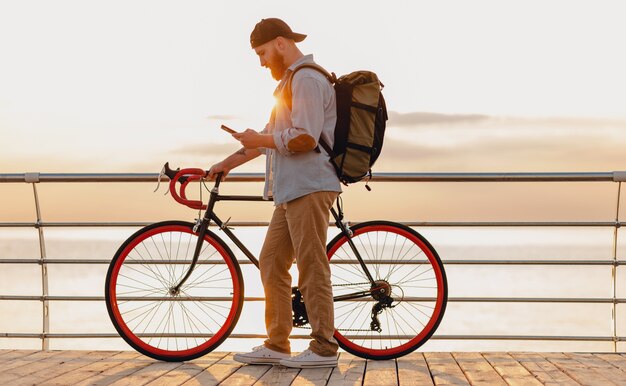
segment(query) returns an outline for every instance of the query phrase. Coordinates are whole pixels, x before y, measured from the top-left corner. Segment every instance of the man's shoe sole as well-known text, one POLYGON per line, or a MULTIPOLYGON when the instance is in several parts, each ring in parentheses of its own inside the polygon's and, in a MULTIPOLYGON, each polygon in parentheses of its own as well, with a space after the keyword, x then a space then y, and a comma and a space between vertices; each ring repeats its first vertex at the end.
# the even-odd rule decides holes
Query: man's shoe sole
POLYGON ((276 358, 278 359, 264 358, 255 358, 237 357, 236 354, 233 358, 235 361, 246 364, 272 365, 277 365, 282 359, 276 358))
POLYGON ((303 362, 296 362, 286 361, 280 360, 279 364, 286 367, 295 368, 324 368, 337 367, 338 363, 337 361, 321 362, 311 362, 307 363, 303 362))

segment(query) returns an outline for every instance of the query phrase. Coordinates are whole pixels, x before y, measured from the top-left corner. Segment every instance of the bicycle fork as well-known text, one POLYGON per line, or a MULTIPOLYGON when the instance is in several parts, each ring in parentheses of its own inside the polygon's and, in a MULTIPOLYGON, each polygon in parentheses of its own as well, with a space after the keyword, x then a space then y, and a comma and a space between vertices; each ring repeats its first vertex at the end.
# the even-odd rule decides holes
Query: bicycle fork
POLYGON ((178 284, 169 289, 170 295, 175 296, 179 295, 181 287, 190 277, 197 264, 202 247, 205 235, 210 222, 210 214, 213 210, 215 204, 216 198, 219 193, 219 186, 221 178, 217 178, 215 187, 211 190, 210 197, 204 216, 196 222, 193 231, 197 232, 198 236, 191 264, 185 275, 178 284))

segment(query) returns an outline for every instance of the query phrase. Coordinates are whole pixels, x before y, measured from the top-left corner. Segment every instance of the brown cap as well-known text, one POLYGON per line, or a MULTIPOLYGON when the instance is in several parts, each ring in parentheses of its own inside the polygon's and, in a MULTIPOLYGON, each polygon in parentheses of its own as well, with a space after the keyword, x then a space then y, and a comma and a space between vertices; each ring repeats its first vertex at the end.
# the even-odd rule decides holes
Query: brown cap
POLYGON ((253 49, 272 40, 280 36, 292 39, 297 42, 300 42, 305 39, 307 35, 296 33, 294 33, 288 25, 283 21, 277 18, 266 18, 268 19, 263 19, 258 23, 256 25, 250 36, 250 43, 253 49))

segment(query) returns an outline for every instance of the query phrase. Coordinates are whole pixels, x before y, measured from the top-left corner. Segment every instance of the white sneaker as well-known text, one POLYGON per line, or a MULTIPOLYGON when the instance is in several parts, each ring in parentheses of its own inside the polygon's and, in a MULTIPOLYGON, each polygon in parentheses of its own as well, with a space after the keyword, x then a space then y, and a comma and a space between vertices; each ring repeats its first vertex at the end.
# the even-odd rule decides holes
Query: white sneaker
POLYGON ((329 357, 321 356, 308 349, 293 357, 286 359, 280 360, 279 364, 287 367, 298 368, 307 368, 330 367, 335 367, 338 365, 337 356, 331 356, 329 357))
POLYGON ((278 364, 281 359, 290 358, 290 354, 283 353, 272 350, 268 348, 263 345, 254 347, 252 351, 248 353, 239 353, 234 355, 233 359, 239 362, 249 364, 278 364))

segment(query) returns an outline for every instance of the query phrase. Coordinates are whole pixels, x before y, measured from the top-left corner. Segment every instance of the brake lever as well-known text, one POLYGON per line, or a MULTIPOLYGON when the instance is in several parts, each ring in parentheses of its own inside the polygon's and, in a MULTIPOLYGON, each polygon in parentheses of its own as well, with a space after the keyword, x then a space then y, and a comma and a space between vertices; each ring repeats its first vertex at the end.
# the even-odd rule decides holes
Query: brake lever
MULTIPOLYGON (((154 193, 156 193, 158 190, 160 186, 161 180, 162 177, 165 176, 166 172, 166 166, 164 165, 159 174, 157 182, 157 186, 153 192, 154 193)), ((169 189, 168 188, 164 194, 165 195, 167 195, 169 193, 169 189)))

